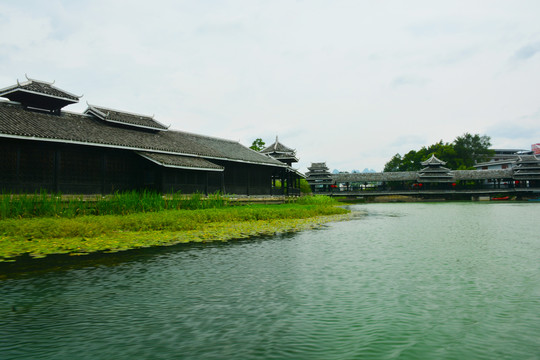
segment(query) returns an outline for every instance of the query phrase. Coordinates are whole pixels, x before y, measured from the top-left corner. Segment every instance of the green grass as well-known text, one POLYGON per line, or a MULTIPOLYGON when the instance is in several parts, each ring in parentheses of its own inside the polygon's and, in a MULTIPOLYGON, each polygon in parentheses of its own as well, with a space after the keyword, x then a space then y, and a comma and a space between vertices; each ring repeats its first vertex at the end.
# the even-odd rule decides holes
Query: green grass
POLYGON ((347 214, 347 210, 337 207, 318 204, 305 205, 295 204, 283 204, 281 205, 251 205, 236 207, 213 208, 193 210, 166 210, 117 215, 61 217, 13 218, 0 220, 0 261, 27 253, 35 257, 40 257, 55 253, 81 254, 99 251, 117 251, 140 247, 175 244, 181 242, 226 240, 261 234, 271 234, 276 232, 293 231, 320 224, 323 218, 329 220, 334 215, 347 214))
POLYGON ((294 199, 294 203, 302 205, 309 205, 328 206, 332 206, 340 204, 337 200, 331 197, 323 195, 315 195, 313 196, 304 196, 300 197, 295 200, 294 199))
POLYGON ((88 215, 123 215, 177 209, 190 209, 188 210, 225 207, 230 204, 229 200, 219 193, 211 194, 206 197, 201 194, 185 195, 178 193, 163 195, 157 192, 145 191, 140 192, 134 191, 118 193, 106 196, 82 197, 64 197, 60 194, 50 194, 43 191, 32 194, 15 195, 7 193, 0 194, 0 219, 15 218, 56 217, 70 218, 88 215))

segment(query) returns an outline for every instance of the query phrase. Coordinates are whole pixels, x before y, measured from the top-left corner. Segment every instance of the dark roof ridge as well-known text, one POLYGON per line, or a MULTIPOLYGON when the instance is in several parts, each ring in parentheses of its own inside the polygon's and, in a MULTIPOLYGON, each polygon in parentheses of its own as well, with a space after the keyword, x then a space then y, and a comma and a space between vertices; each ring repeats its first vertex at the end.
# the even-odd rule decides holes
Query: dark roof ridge
POLYGON ((137 113, 114 109, 97 105, 93 105, 87 102, 88 107, 84 112, 84 114, 92 114, 104 121, 134 127, 162 131, 167 131, 170 126, 167 126, 160 122, 154 119, 154 115, 150 116, 137 113))
MULTIPOLYGON (((243 146, 245 146, 239 142, 241 141, 238 141, 219 137, 217 136, 205 135, 192 132, 183 130, 177 130, 173 129, 168 131, 173 132, 177 132, 202 138, 208 138, 206 139, 225 141, 230 143, 239 144, 243 146)), ((245 147, 248 148, 249 150, 249 147, 245 147)))
POLYGON ((72 111, 62 111, 56 115, 45 113, 35 113, 24 109, 21 104, 8 101, 0 101, 0 138, 10 138, 65 143, 131 150, 135 150, 187 156, 279 167, 286 167, 286 165, 274 159, 252 151, 237 141, 181 131, 167 131, 155 133, 141 132, 133 128, 105 128, 106 123, 96 116, 72 111))
MULTIPOLYGON (((27 81, 21 82, 17 79, 17 85, 8 86, 8 87, 1 89, 0 88, 0 92, 4 90, 7 90, 11 88, 21 87, 29 85, 33 83, 36 83, 46 85, 60 92, 62 92, 66 94, 75 98, 79 99, 85 95, 76 95, 68 91, 58 88, 52 84, 56 83, 55 82, 54 80, 51 82, 30 78, 25 74, 27 81)), ((29 90, 23 89, 28 92, 37 93, 37 92, 30 90, 29 90)), ((48 96, 60 98, 58 96, 47 94, 48 96)))
POLYGON ((143 114, 127 111, 111 108, 103 106, 95 105, 86 102, 87 106, 97 110, 104 115, 108 115, 104 113, 98 110, 98 109, 111 111, 128 114, 129 115, 139 116, 152 119, 155 121, 154 119, 154 115, 151 116, 143 114))

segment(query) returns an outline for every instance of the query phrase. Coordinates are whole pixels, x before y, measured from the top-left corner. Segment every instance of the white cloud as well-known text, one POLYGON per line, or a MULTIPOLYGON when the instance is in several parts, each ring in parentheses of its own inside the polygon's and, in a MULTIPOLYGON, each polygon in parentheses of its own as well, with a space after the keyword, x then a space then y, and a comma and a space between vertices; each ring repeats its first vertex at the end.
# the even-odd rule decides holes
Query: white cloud
POLYGON ((302 171, 312 162, 326 161, 329 167, 345 170, 371 168, 378 170, 397 152, 403 153, 442 140, 449 141, 466 132, 491 135, 493 146, 526 148, 540 140, 533 130, 537 121, 522 119, 523 114, 533 114, 538 109, 540 24, 537 20, 540 4, 535 1, 459 1, 433 4, 429 1, 311 1, 307 2, 275 1, 110 1, 98 0, 91 2, 51 0, 47 2, 29 1, 0 4, 0 32, 5 35, 0 40, 1 87, 10 85, 25 74, 43 80, 56 80, 56 85, 71 92, 85 94, 83 102, 69 109, 83 111, 85 99, 91 103, 155 116, 160 121, 178 129, 239 140, 247 146, 258 136, 270 144, 277 134, 286 145, 297 149, 302 171), (511 124, 519 120, 524 131, 517 136, 500 124, 511 124))

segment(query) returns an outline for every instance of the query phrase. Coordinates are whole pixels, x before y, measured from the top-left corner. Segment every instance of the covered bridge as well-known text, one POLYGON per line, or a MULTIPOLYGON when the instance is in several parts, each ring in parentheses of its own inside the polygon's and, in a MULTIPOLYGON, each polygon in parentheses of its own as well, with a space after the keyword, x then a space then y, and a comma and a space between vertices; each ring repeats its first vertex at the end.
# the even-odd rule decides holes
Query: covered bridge
POLYGON ((356 184, 378 183, 381 190, 411 190, 432 189, 445 190, 465 188, 491 188, 495 189, 508 188, 540 188, 540 159, 532 155, 521 155, 515 162, 515 167, 504 169, 480 170, 451 170, 444 167, 445 163, 433 156, 421 164, 425 167, 419 171, 368 173, 348 173, 332 174, 331 178, 334 184, 343 184, 342 191, 358 190, 354 187, 362 187, 356 184))

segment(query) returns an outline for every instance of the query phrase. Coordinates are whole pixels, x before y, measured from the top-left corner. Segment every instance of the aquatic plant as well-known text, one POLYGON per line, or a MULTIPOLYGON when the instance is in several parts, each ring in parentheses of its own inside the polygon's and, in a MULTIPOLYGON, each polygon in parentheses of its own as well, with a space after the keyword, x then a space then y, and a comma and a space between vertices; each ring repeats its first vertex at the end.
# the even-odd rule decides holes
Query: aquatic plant
POLYGON ((101 215, 98 220, 96 216, 78 216, 69 218, 51 217, 9 219, 0 220, 0 261, 26 253, 38 257, 53 253, 85 253, 97 251, 114 251, 147 246, 168 245, 180 242, 225 240, 250 236, 257 234, 269 234, 279 231, 292 231, 303 227, 321 223, 320 217, 342 214, 346 214, 347 210, 333 206, 284 204, 280 205, 248 205, 240 207, 231 207, 189 210, 182 209, 120 215, 101 215))

